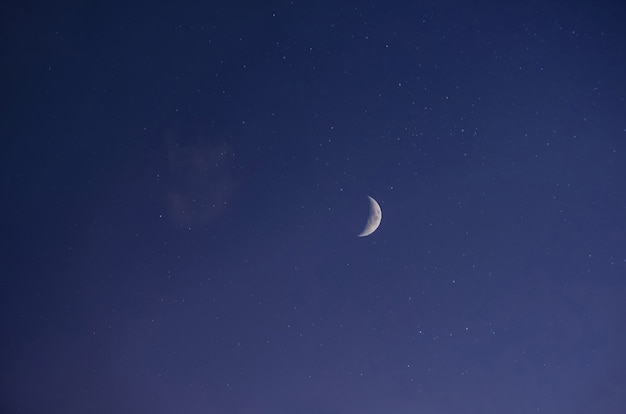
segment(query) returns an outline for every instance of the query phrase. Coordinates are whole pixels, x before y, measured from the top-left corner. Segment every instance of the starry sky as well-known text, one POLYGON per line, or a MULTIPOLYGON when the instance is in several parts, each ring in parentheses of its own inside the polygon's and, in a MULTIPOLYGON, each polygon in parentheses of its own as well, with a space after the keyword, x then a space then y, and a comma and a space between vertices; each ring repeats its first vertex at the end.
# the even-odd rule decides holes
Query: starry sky
POLYGON ((626 90, 626 8, 617 1, 268 1, 156 2, 5 2, 0 6, 1 82, 1 294, 0 411, 7 413, 141 413, 280 414, 623 413, 626 406, 626 90), (357 238, 368 219, 368 194, 380 203, 384 217, 376 233, 357 238))

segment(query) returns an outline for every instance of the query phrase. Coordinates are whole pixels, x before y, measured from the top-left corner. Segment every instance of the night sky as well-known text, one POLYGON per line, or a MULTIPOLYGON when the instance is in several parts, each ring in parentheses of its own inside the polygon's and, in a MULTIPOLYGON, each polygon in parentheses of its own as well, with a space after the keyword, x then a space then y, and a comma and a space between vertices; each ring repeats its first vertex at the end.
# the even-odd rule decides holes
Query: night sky
POLYGON ((0 411, 4 413, 374 414, 626 413, 626 7, 619 1, 222 1, 183 3, 158 1, 142 3, 48 2, 3 2, 0 10, 1 98, 0 411), (358 237, 368 219, 368 194, 381 204, 383 217, 379 229, 367 237, 358 237))

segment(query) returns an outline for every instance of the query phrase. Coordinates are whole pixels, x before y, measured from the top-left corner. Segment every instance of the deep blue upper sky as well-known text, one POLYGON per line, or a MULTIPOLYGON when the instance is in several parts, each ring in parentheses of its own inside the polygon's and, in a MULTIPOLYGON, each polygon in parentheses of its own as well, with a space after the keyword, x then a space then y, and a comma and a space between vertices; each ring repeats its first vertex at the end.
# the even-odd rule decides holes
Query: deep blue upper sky
POLYGON ((619 2, 387 2, 222 1, 186 4, 159 1, 142 4, 3 4, 0 12, 1 76, 1 296, 0 411, 10 413, 158 413, 275 414, 623 413, 626 406, 626 165, 626 12, 619 2), (380 229, 366 238, 357 237, 367 217, 367 194, 379 201, 384 215, 380 229))

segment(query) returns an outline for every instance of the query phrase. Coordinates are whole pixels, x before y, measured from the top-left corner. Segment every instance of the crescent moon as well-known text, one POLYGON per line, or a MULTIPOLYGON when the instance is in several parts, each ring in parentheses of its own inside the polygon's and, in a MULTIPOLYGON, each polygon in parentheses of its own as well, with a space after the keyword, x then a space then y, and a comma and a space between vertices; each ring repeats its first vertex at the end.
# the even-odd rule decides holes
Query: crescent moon
POLYGON ((368 197, 370 204, 370 211, 368 219, 365 227, 358 237, 364 237, 369 235, 373 233, 379 226, 381 222, 382 218, 382 212, 380 206, 375 199, 368 195, 368 197))

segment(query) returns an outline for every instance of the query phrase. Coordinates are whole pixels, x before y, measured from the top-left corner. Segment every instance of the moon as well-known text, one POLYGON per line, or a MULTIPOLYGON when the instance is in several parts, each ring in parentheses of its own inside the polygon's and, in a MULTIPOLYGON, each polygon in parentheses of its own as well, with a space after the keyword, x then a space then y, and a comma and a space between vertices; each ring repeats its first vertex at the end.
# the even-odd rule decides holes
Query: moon
POLYGON ((379 226, 381 222, 382 218, 382 212, 380 206, 375 199, 368 195, 368 197, 370 204, 370 211, 368 219, 364 229, 357 237, 364 237, 369 235, 373 233, 379 226))

